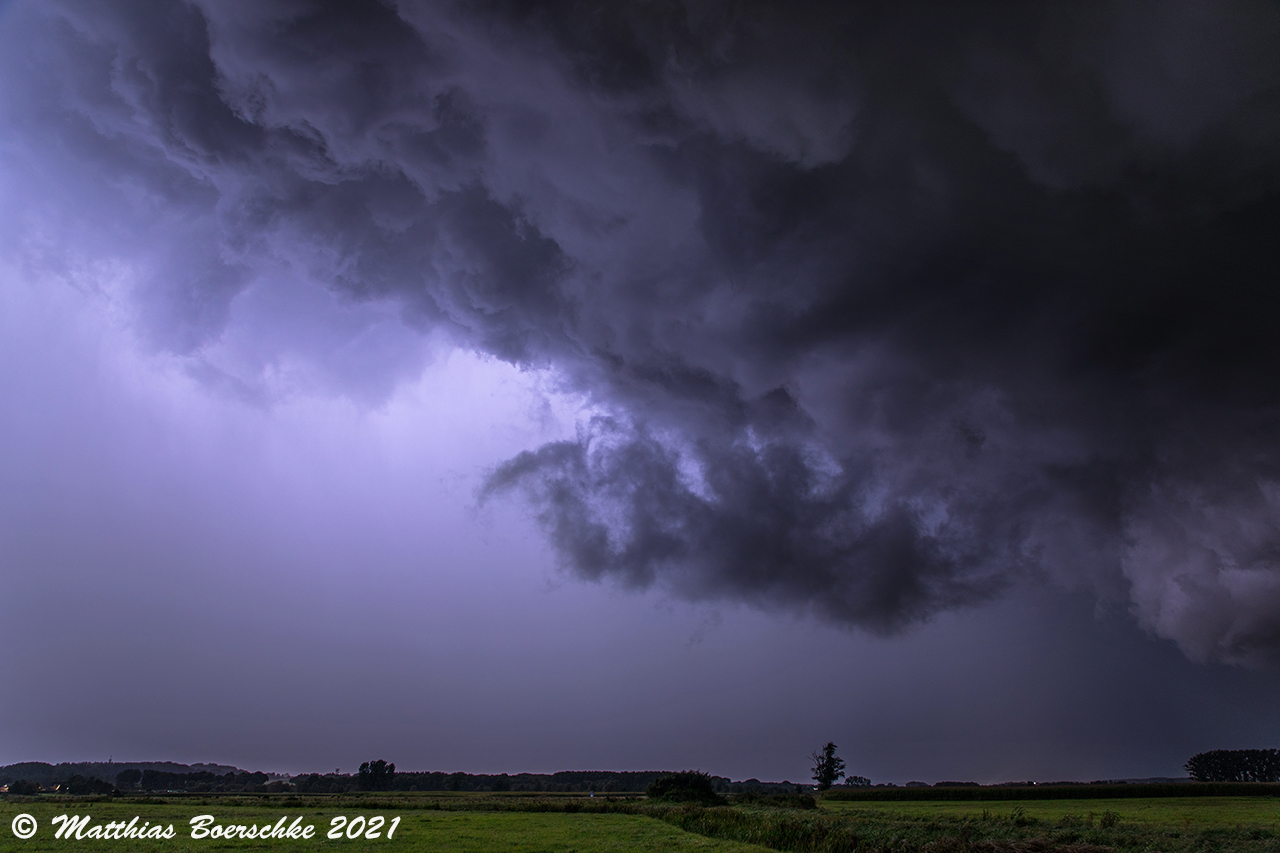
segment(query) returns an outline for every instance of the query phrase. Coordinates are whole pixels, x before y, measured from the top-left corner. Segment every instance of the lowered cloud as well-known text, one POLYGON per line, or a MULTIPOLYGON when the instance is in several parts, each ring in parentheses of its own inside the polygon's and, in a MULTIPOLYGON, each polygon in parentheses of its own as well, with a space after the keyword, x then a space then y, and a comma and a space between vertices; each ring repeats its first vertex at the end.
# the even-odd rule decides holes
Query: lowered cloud
POLYGON ((939 7, 934 4, 231 3, 147 4, 16 4, 4 54, 6 148, 28 171, 13 183, 32 264, 63 255, 36 239, 46 233, 95 235, 76 249, 127 272, 127 305, 140 336, 205 378, 265 403, 304 385, 378 404, 425 359, 415 333, 555 376, 593 411, 574 438, 527 450, 495 469, 481 496, 520 491, 573 572, 697 600, 729 599, 888 633, 1038 578, 1128 601, 1140 623, 1196 658, 1269 666, 1280 662, 1277 406, 1280 368, 1272 338, 1280 168, 1280 15, 1268 3, 939 7))

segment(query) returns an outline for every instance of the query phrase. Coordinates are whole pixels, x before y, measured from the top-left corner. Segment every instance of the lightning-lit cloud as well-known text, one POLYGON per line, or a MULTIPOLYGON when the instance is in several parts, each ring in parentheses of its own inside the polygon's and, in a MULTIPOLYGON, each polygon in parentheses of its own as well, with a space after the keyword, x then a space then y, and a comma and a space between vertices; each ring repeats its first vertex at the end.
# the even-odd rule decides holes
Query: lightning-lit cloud
POLYGON ((303 386, 377 405, 423 366, 423 338, 551 374, 591 410, 575 437, 523 452, 495 469, 481 495, 521 492, 574 573, 698 600, 734 600, 888 633, 1038 578, 1128 601, 1138 622, 1195 658, 1268 666, 1280 663, 1277 405, 1280 368, 1272 338, 1280 199, 1280 15, 1268 3, 1033 5, 648 3, 405 3, 18 4, 4 55, 5 155, 25 168, 8 186, 31 264, 66 252, 40 241, 55 232, 97 263, 128 271, 125 303, 140 337, 206 382, 264 402, 303 386))

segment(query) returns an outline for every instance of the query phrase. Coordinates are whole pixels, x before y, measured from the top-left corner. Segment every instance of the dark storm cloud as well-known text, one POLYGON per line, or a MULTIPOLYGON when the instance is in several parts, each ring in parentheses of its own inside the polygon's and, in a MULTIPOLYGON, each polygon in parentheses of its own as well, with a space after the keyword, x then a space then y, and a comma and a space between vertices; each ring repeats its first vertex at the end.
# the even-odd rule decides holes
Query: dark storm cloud
POLYGON ((1129 596, 1137 620, 1198 659, 1280 664, 1280 409, 1280 353, 1274 345, 1280 201, 1280 18, 1271 4, 1071 4, 459 3, 223 3, 74 5, 20 8, 46 38, 42 50, 6 63, 30 88, 8 92, 6 110, 32 150, 51 141, 133 208, 110 216, 172 216, 163 248, 138 240, 117 249, 149 272, 137 298, 142 325, 160 347, 192 354, 216 338, 236 293, 282 268, 322 281, 346 299, 397 301, 407 322, 522 366, 553 369, 601 413, 577 437, 516 456, 493 474, 485 494, 523 489, 563 558, 577 573, 700 599, 731 598, 885 632, 990 597, 1027 576, 1129 596))

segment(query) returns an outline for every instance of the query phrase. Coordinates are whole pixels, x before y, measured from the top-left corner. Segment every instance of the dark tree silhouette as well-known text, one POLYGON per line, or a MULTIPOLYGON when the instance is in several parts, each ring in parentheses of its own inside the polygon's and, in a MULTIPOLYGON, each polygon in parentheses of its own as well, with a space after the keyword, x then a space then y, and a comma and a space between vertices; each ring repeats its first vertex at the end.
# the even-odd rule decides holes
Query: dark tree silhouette
POLYGON ((124 790, 130 790, 138 788, 142 777, 142 771, 136 768, 128 768, 117 774, 115 781, 117 788, 124 790))
POLYGON ((1273 749, 1249 750, 1216 750, 1193 755, 1183 767, 1195 781, 1208 782, 1280 782, 1280 751, 1273 749))
POLYGON ((384 760, 379 759, 371 762, 366 762, 361 765, 358 772, 358 785, 361 790, 371 791, 390 790, 393 784, 395 773, 395 763, 389 764, 384 760))
POLYGON ((844 761, 835 755, 837 747, 834 743, 828 742, 823 748, 821 753, 815 752, 810 756, 814 762, 813 773, 813 778, 817 783, 818 791, 826 791, 839 779, 844 776, 844 761))
POLYGON ((723 802, 722 798, 716 793, 713 782, 709 774, 697 771, 685 771, 663 776, 651 783, 646 790, 646 795, 650 798, 672 802, 699 802, 709 804, 723 802))
POLYGON ((88 778, 78 774, 74 774, 58 787, 58 792, 74 795, 92 795, 111 794, 114 789, 111 783, 105 781, 92 776, 88 778))

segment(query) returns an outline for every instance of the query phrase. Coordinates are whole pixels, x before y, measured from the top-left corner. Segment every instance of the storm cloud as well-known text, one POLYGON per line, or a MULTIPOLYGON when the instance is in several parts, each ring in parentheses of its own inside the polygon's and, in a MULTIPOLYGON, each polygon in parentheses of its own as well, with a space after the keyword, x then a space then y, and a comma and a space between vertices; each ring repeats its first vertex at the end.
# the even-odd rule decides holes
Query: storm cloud
POLYGON ((1128 604, 1139 623, 1195 659, 1280 666, 1280 355, 1274 336, 1280 274, 1280 15, 1271 3, 1012 4, 219 2, 14 4, 30 39, 5 45, 3 113, 28 252, 57 224, 94 263, 122 273, 137 334, 205 381, 266 405, 302 382, 375 405, 420 365, 406 330, 552 376, 587 407, 576 438, 524 451, 492 471, 480 499, 521 493, 573 573, 696 600, 732 600, 886 633, 993 598, 1018 583, 1048 581, 1128 604), (261 334, 228 331, 238 301, 252 306, 261 334), (319 306, 304 284, 317 282, 347 313, 319 306))

